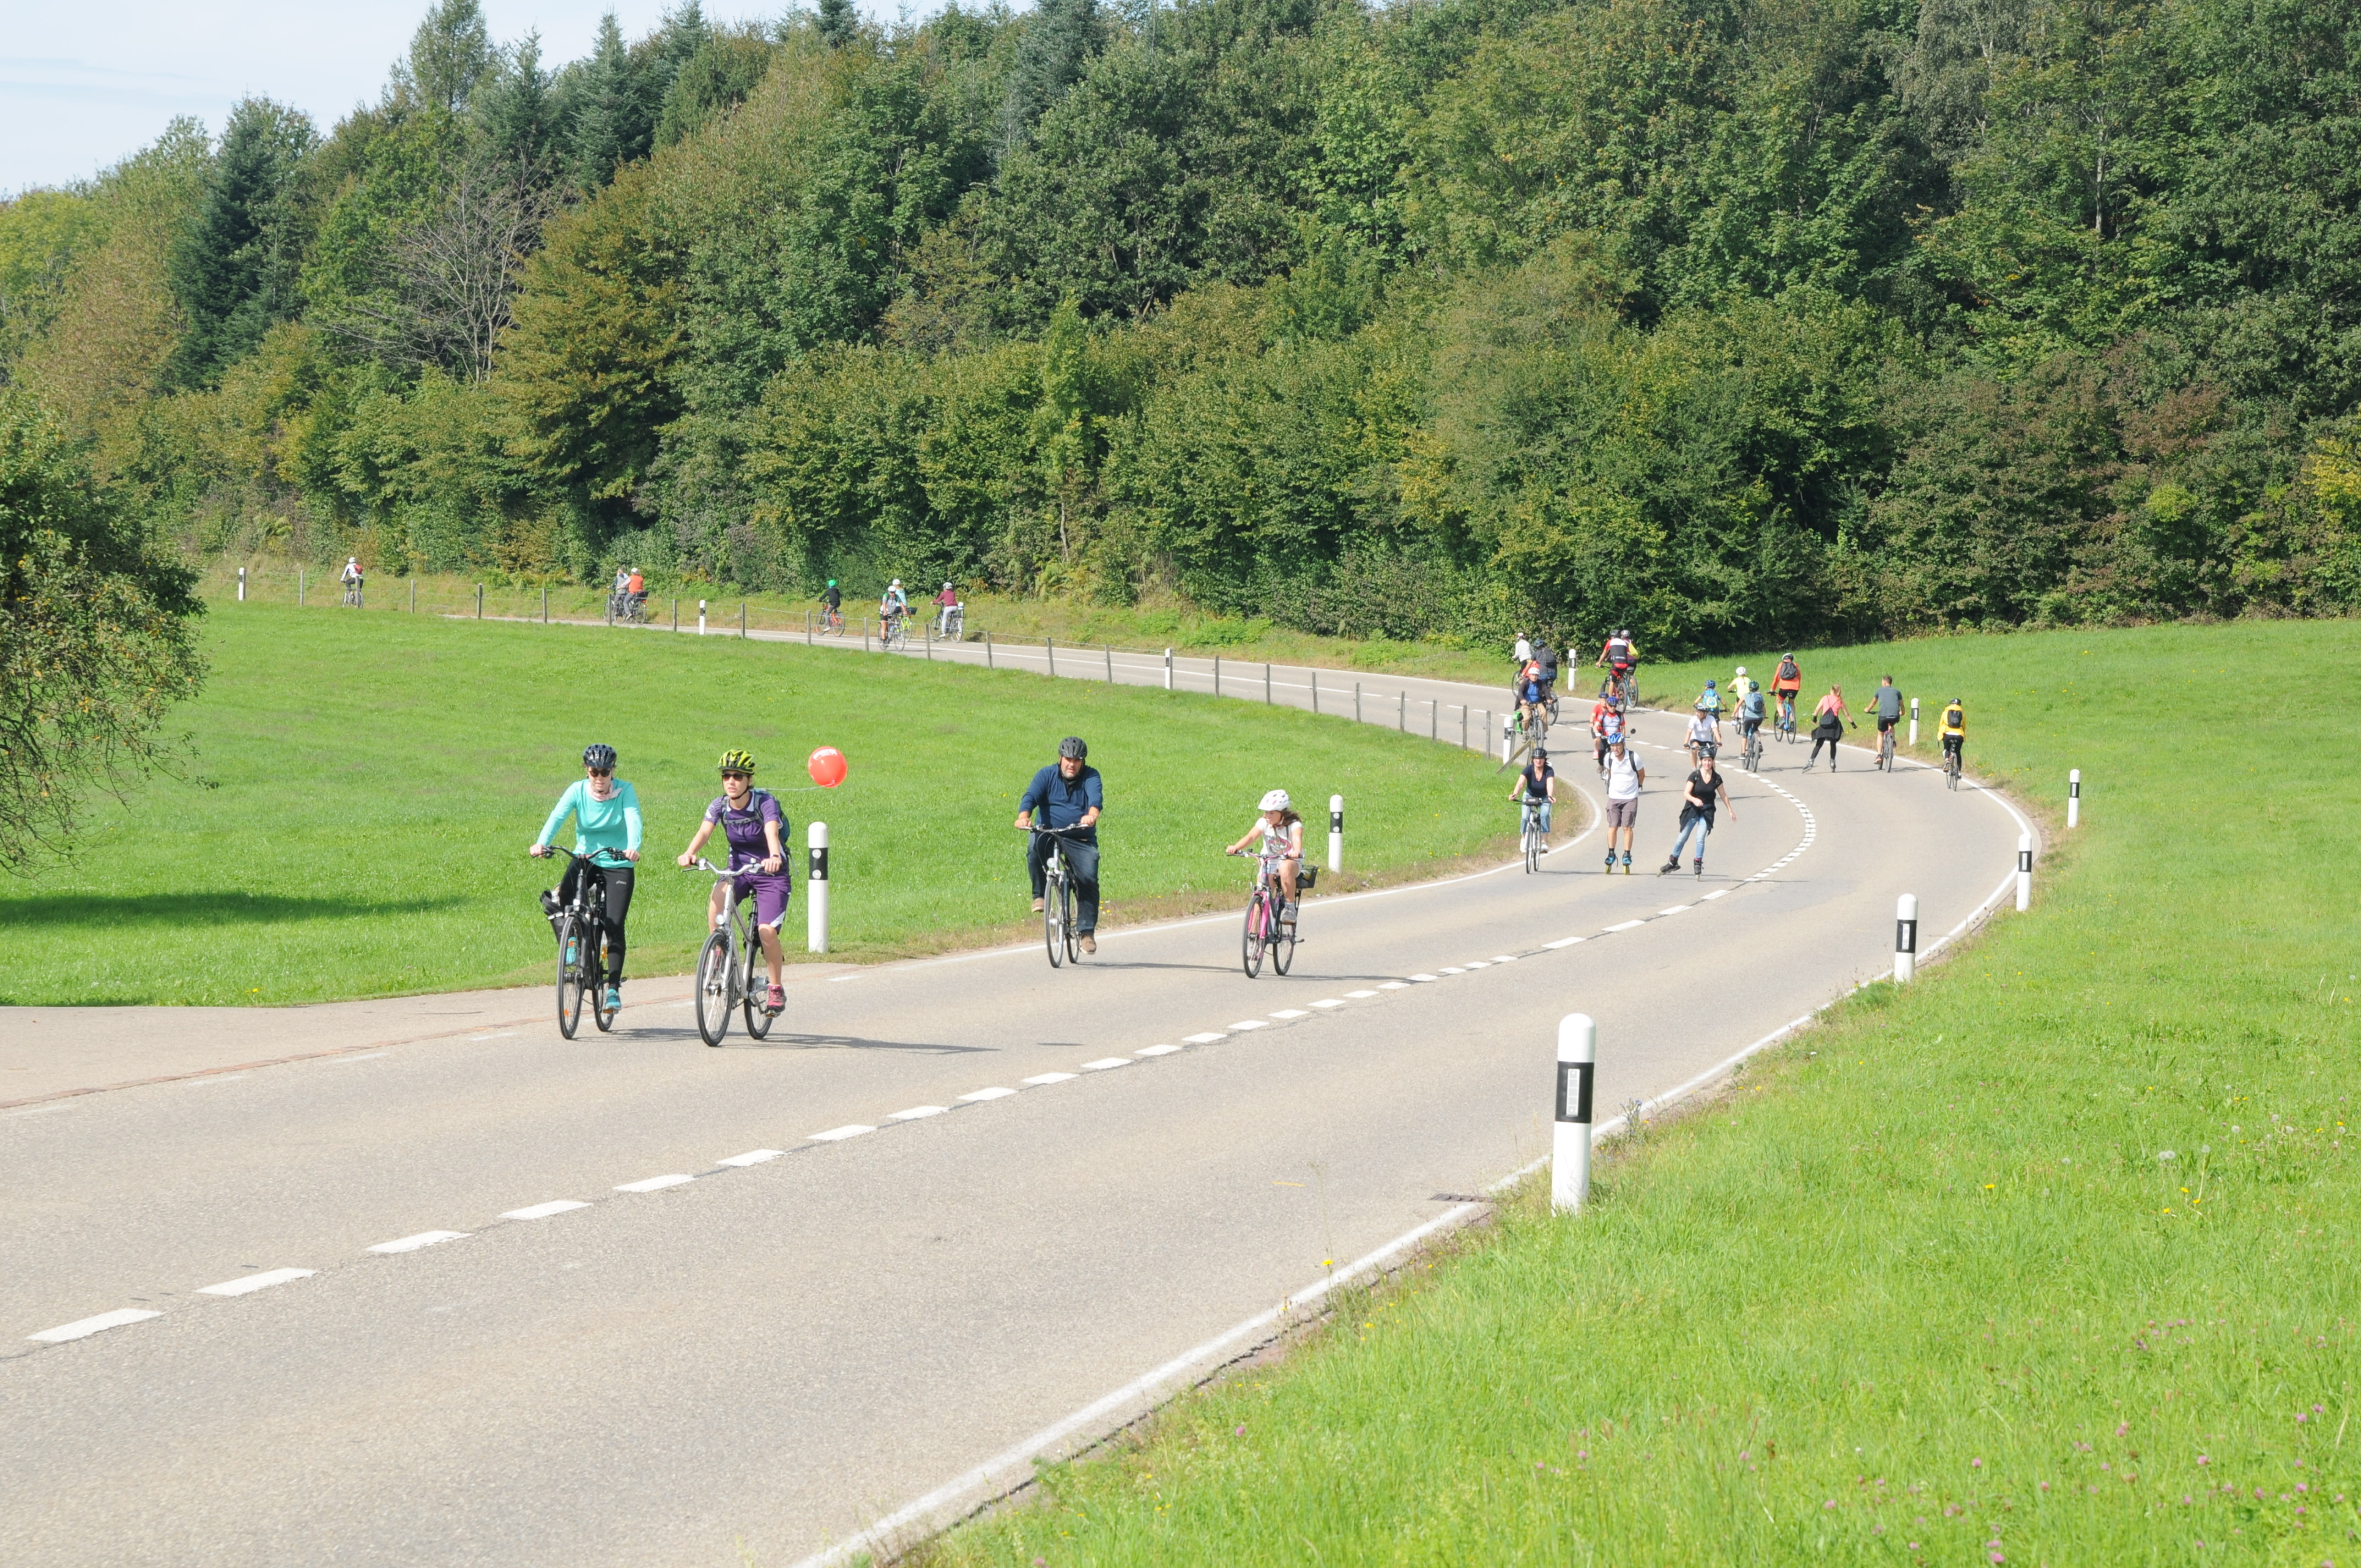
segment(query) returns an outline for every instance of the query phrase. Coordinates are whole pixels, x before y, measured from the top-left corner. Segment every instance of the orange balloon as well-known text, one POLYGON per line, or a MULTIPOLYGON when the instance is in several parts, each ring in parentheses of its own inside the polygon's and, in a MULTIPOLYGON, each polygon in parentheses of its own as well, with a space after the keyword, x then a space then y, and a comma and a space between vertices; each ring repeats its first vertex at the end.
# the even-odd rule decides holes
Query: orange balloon
POLYGON ((848 773, 848 763, 843 755, 833 747, 821 747, 811 753, 807 762, 807 770, 815 783, 825 788, 834 789, 843 782, 848 773))

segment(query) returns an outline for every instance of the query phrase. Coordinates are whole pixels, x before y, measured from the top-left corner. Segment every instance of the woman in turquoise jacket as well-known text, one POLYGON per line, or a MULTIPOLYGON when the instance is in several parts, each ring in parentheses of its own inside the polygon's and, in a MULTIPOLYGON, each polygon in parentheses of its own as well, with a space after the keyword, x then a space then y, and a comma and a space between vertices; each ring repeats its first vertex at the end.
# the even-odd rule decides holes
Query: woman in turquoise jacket
POLYGON ((642 816, 632 785, 613 777, 618 757, 612 746, 595 742, 582 753, 586 778, 572 784, 561 796, 529 851, 536 859, 549 856, 551 842, 569 815, 576 818, 576 854, 593 858, 570 861, 559 888, 542 894, 543 908, 553 919, 574 896, 578 880, 587 873, 605 886, 604 907, 611 963, 605 1004, 609 1013, 619 1009, 626 947, 625 928, 642 837, 642 816))

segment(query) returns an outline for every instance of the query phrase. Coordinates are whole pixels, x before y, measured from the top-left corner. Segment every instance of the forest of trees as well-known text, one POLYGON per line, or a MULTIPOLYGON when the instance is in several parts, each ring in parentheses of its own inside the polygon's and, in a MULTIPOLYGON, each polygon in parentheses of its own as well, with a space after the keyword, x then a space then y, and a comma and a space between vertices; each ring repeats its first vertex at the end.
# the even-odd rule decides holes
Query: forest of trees
POLYGON ((880 29, 838 0, 763 26, 713 27, 691 1, 635 42, 608 20, 589 57, 552 69, 533 40, 491 39, 474 0, 439 0, 381 95, 327 131, 265 99, 241 103, 215 138, 186 122, 93 181, 0 206, 0 383, 37 405, 118 506, 198 555, 263 550, 374 565, 594 580, 624 558, 658 575, 774 589, 948 576, 1021 593, 1159 598, 1350 635, 1488 637, 1530 616, 1582 633, 1621 620, 1662 651, 1931 630, 2356 609, 2361 581, 2361 8, 2345 0, 1402 0, 1378 10, 1352 0, 1043 0, 880 29))

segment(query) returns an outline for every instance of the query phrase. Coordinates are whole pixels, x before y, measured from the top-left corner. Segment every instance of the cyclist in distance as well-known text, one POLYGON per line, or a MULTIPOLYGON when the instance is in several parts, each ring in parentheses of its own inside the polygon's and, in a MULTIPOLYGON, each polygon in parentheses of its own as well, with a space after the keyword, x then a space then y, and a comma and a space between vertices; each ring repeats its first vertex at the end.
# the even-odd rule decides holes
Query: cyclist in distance
POLYGON ((1708 678, 1696 707, 1705 712, 1718 723, 1723 710, 1723 695, 1718 687, 1715 680, 1708 678))
POLYGON ((356 607, 360 606, 364 579, 364 575, 356 556, 349 556, 340 578, 346 589, 347 600, 356 607))
POLYGON ((1816 763, 1823 744, 1827 747, 1829 756, 1829 772, 1836 771, 1838 745, 1849 722, 1840 685, 1832 685, 1828 695, 1821 699, 1815 710, 1816 722, 1812 731, 1812 751, 1803 771, 1809 772, 1816 763))
POLYGON ((1606 766, 1608 840, 1606 869, 1610 874, 1617 866, 1616 841, 1620 835, 1622 843, 1621 866, 1627 875, 1631 872, 1639 795, 1646 775, 1644 765, 1631 751, 1623 736, 1620 733, 1610 741, 1606 766))
POLYGON ((1737 718, 1741 729, 1741 742, 1748 740, 1755 737, 1764 720, 1765 707, 1763 696, 1759 686, 1749 681, 1744 694, 1740 699, 1737 709, 1737 718))
MULTIPOLYGON (((1083 952, 1095 953, 1094 931, 1100 902, 1099 859, 1094 826, 1103 813, 1104 786, 1100 773, 1087 764, 1087 746, 1080 737, 1068 736, 1059 744, 1058 762, 1038 771, 1023 794, 1015 824, 1019 828, 1040 828, 1077 830, 1061 835, 1064 855, 1076 894, 1075 928, 1083 952)), ((1034 913, 1043 911, 1047 888, 1046 863, 1052 841, 1037 831, 1028 842, 1027 862, 1034 913)))
POLYGON ((1703 761, 1711 759, 1718 752, 1719 738, 1718 718, 1700 700, 1688 725, 1685 745, 1694 766, 1703 761))
POLYGON ((1552 700, 1559 669, 1559 654, 1547 640, 1546 633, 1537 633, 1534 640, 1533 656, 1540 665, 1540 681, 1544 703, 1552 700))
POLYGON ((581 755, 586 776, 565 791, 528 852, 537 859, 550 856, 550 844, 569 815, 576 820, 576 854, 594 858, 570 861, 558 888, 543 893, 541 905, 553 922, 574 897, 582 876, 595 877, 604 889, 604 917, 610 955, 606 1010, 619 1011, 626 947, 626 927, 643 830, 642 816, 632 785, 614 777, 618 756, 612 746, 593 742, 581 755))
POLYGON ((893 636, 896 623, 908 614, 908 602, 900 579, 895 577, 881 598, 879 611, 883 634, 889 639, 893 636))
POLYGON ((1552 809, 1557 791, 1557 779, 1545 750, 1537 746, 1532 750, 1508 798, 1512 802, 1534 807, 1545 846, 1552 828, 1552 809))
POLYGON ((1942 750, 1947 759, 1956 760, 1963 769, 1963 751, 1966 723, 1963 706, 1960 699, 1954 697, 1947 705, 1942 713, 1939 723, 1942 750))
POLYGON ((1541 665, 1538 660, 1528 661, 1514 689, 1526 733, 1532 735, 1541 733, 1545 726, 1545 694, 1540 679, 1541 665))
POLYGON ((718 826, 729 848, 727 870, 751 872, 731 884, 715 881, 709 905, 708 931, 725 920, 725 890, 734 884, 737 901, 752 895, 755 901, 756 930, 769 970, 769 987, 763 1006, 774 1014, 785 1009, 783 959, 779 929, 791 898, 792 880, 786 873, 786 852, 782 843, 790 825, 774 796, 752 785, 756 762, 750 751, 735 748, 721 754, 719 764, 723 794, 709 804, 687 848, 677 858, 678 865, 690 869, 718 826))
POLYGON ((631 609, 636 612, 642 610, 648 597, 643 576, 637 567, 633 565, 628 572, 625 589, 631 609))
POLYGON ((1516 632, 1512 652, 1512 661, 1521 678, 1525 666, 1533 657, 1533 644, 1523 630, 1516 632))
POLYGON ((1283 895, 1281 921, 1291 926, 1298 918, 1298 887, 1303 858, 1304 828, 1301 817, 1292 808, 1290 794, 1281 788, 1269 791, 1260 799, 1258 818, 1243 836, 1225 849, 1225 853, 1236 855, 1259 839, 1259 853, 1278 858, 1278 874, 1283 895))
POLYGON ((1873 711, 1876 717, 1878 735, 1882 738, 1888 736, 1895 728, 1903 716, 1904 705, 1903 695, 1895 685, 1891 675, 1882 676, 1881 685, 1862 711, 1866 713, 1873 711))
POLYGON ((1791 731, 1795 720, 1794 707, 1802 686, 1800 667, 1794 653, 1790 652, 1783 655, 1774 674, 1773 692, 1781 725, 1791 731))
POLYGON ((1608 764, 1607 760, 1611 744, 1624 734, 1624 715, 1608 687, 1603 686, 1590 714, 1590 730, 1594 738, 1595 761, 1604 778, 1608 764))
POLYGON ((960 608, 961 601, 951 581, 946 580, 933 602, 938 608, 938 634, 949 637, 952 611, 960 608))
POLYGON ((1596 665, 1609 669, 1614 681, 1627 703, 1636 698, 1631 685, 1632 671, 1636 665, 1637 654, 1629 628, 1614 631, 1606 641, 1596 665))

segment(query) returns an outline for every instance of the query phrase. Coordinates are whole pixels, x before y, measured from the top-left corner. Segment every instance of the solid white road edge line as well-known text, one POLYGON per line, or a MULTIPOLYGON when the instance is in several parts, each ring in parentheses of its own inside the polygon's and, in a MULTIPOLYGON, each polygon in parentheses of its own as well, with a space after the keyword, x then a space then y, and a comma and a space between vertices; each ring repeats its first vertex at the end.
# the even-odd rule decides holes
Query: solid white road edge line
MULTIPOLYGON (((1015 1489, 1038 1455, 1136 1399, 1153 1406, 1202 1380, 1262 1341, 1256 1338, 1296 1308, 1317 1300, 1332 1288, 1382 1266, 1433 1234, 1456 1227, 1488 1205, 1463 1202, 1330 1276, 1094 1401, 894 1513, 847 1541, 800 1561, 793 1568, 835 1568, 858 1554, 897 1543, 902 1533, 917 1526, 931 1534, 1015 1489)), ((1675 1103, 1805 1025, 1847 996, 1874 981, 1863 981, 1761 1037, 1727 1058, 1645 1103, 1652 1108, 1675 1103)), ((2015 874, 2013 868, 1971 916, 1922 957, 1931 954, 2013 894, 2015 874)), ((1546 1155, 1488 1185, 1487 1192, 1502 1190, 1547 1166, 1546 1155)), ((1629 1117, 1620 1114, 1593 1128, 1594 1145, 1625 1130, 1629 1117)), ((2001 802, 2020 823, 2026 820, 2004 799, 2001 802)))

